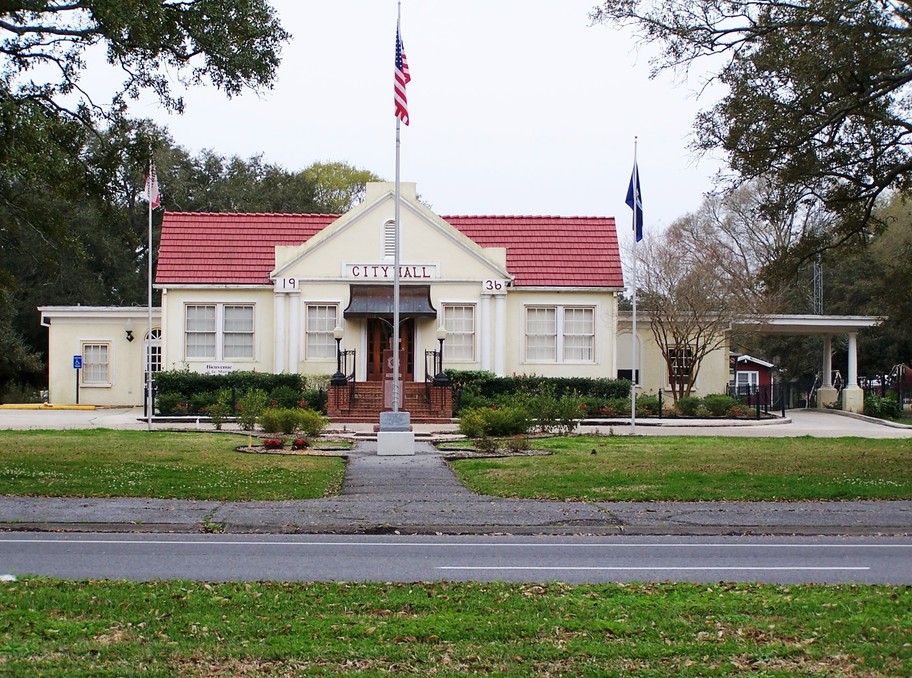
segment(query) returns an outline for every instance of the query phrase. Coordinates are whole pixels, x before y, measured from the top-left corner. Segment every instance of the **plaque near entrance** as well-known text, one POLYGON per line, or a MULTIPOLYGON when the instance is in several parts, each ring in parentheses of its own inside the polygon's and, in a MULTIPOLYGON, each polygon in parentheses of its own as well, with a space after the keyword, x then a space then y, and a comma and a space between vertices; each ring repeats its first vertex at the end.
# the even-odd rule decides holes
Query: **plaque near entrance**
MULTIPOLYGON (((383 405, 384 409, 389 410, 393 409, 395 404, 394 389, 393 354, 391 349, 387 349, 383 351, 383 405)), ((404 389, 402 385, 403 381, 402 369, 405 364, 406 355, 404 351, 400 351, 400 369, 399 382, 400 386, 398 403, 398 407, 402 408, 403 402, 403 395, 404 389)))
MULTIPOLYGON (((409 412, 401 411, 385 411, 380 413, 380 424, 377 436, 377 456, 409 456, 415 454, 414 434, 411 428, 409 412)), ((394 392, 394 359, 391 342, 390 348, 383 351, 384 381, 384 407, 392 408, 395 401, 394 392)), ((403 402, 402 395, 404 390, 401 373, 405 358, 405 352, 400 350, 399 359, 400 374, 399 379, 399 405, 403 402)))

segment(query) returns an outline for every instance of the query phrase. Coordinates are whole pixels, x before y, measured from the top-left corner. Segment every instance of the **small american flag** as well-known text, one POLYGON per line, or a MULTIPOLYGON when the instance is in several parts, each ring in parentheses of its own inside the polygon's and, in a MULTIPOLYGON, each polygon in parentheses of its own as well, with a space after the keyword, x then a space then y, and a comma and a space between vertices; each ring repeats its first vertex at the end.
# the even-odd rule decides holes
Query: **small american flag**
POLYGON ((411 79, 406 56, 400 34, 399 25, 397 22, 395 57, 394 93, 395 107, 395 116, 401 120, 405 125, 409 125, 409 116, 407 106, 406 85, 411 79))
POLYGON ((159 208, 161 200, 155 167, 154 163, 150 162, 149 173, 145 175, 144 190, 140 197, 150 203, 151 209, 159 208))

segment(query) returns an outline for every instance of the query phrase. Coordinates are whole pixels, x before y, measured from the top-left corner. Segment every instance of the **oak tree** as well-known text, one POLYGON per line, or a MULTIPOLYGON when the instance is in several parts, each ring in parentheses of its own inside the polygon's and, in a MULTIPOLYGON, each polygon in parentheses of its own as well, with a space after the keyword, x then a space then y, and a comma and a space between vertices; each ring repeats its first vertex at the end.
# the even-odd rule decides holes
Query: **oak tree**
MULTIPOLYGON (((806 201, 817 202, 829 212, 828 228, 801 239, 803 255, 852 240, 876 223, 875 207, 882 196, 895 189, 908 190, 912 184, 912 151, 909 144, 912 118, 912 5, 908 1, 800 0, 785 3, 777 0, 608 0, 591 11, 594 21, 635 27, 642 42, 661 47, 653 62, 653 75, 666 69, 688 69, 697 60, 705 58, 710 80, 726 86, 720 101, 696 117, 696 148, 723 150, 739 179, 764 177, 775 185, 790 187, 806 201)), ((774 211, 778 205, 771 200, 765 207, 774 211)))

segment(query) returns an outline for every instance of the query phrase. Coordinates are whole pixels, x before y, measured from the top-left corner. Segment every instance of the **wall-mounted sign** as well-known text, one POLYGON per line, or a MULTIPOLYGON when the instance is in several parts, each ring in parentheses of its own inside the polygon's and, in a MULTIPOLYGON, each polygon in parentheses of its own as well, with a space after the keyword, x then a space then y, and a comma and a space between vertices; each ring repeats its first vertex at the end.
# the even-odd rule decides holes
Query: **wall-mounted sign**
POLYGON ((507 290, 507 280, 495 279, 487 279, 482 282, 482 294, 505 294, 507 290))
POLYGON ((279 278, 275 280, 275 290, 279 292, 296 292, 300 290, 299 281, 295 278, 279 278))
POLYGON ((235 371, 234 365, 226 363, 205 363, 203 371, 207 374, 212 374, 216 375, 221 374, 227 374, 235 371))
MULTIPOLYGON (((363 280, 393 280, 395 275, 395 266, 390 263, 360 263, 358 264, 345 264, 343 274, 347 278, 363 280)), ((439 278, 439 266, 435 263, 422 263, 418 264, 400 264, 399 269, 400 280, 430 280, 439 278)))

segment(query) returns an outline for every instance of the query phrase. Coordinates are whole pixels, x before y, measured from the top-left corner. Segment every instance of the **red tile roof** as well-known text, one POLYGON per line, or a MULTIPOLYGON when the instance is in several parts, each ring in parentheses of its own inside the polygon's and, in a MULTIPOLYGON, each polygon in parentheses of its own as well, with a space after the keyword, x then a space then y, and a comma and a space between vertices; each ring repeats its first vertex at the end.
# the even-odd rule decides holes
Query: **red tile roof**
MULTIPOLYGON (((211 284, 263 285, 270 283, 269 274, 274 268, 275 245, 300 245, 337 219, 339 215, 317 214, 168 213, 164 216, 156 277, 158 285, 211 284)), ((483 247, 505 247, 507 251, 507 270, 515 276, 515 286, 621 287, 623 283, 614 219, 598 217, 508 216, 442 216, 446 221, 483 247)))

